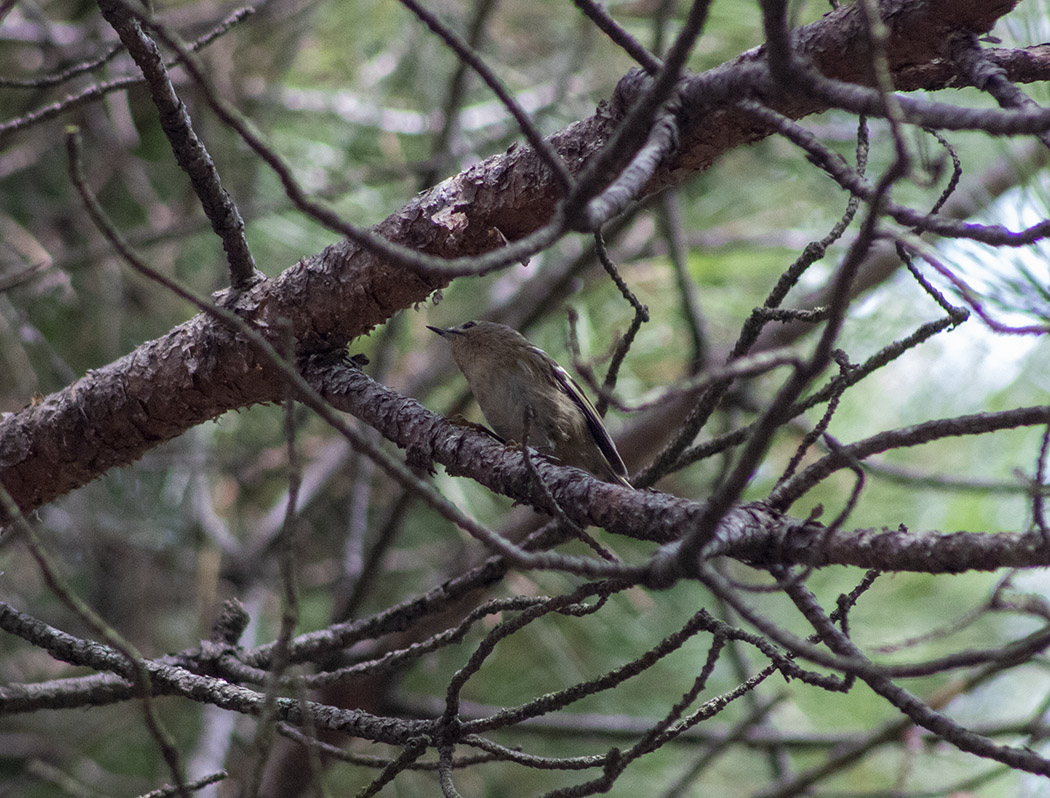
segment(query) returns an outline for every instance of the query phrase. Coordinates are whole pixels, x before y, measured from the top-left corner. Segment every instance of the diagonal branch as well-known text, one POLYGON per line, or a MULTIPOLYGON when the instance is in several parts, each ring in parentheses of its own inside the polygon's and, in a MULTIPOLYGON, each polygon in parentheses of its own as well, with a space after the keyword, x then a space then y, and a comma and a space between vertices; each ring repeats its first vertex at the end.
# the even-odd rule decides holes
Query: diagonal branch
POLYGON ((232 287, 239 292, 263 276, 257 270, 245 237, 244 222, 230 195, 221 184, 217 169, 209 153, 195 131, 189 113, 172 84, 159 47, 145 32, 139 23, 119 0, 103 0, 99 4, 100 11, 117 33, 147 80, 154 103, 160 115, 161 125, 170 143, 176 160, 188 176, 214 231, 221 239, 227 258, 232 287))
MULTIPOLYGON (((838 531, 830 537, 824 524, 789 517, 762 502, 732 506, 704 544, 700 557, 728 556, 760 565, 770 563, 824 566, 833 564, 928 573, 945 573, 1050 564, 1050 555, 1039 533, 927 532, 881 529, 838 531)), ((490 489, 525 504, 542 507, 546 497, 527 475, 528 467, 519 449, 505 446, 480 433, 453 425, 415 402, 375 382, 355 368, 328 368, 304 375, 331 404, 354 415, 409 452, 415 462, 440 462, 451 474, 469 476, 490 489)), ((599 526, 613 533, 666 544, 650 567, 648 579, 654 585, 666 584, 668 560, 677 555, 677 540, 699 524, 706 504, 653 491, 633 491, 586 477, 578 471, 544 462, 533 462, 545 486, 574 524, 599 526)), ((977 434, 1003 428, 1044 423, 1050 418, 1050 408, 1030 408, 989 416, 949 419, 928 429, 899 431, 913 444, 957 434, 977 434)), ((824 459, 839 464, 836 454, 824 459)))
MULTIPOLYGON (((282 394, 279 379, 244 342, 206 318, 196 317, 113 363, 88 373, 83 379, 0 422, 0 480, 25 513, 100 476, 108 469, 134 462, 149 449, 231 409, 277 400, 282 394)), ((276 279, 255 285, 235 300, 237 313, 264 329, 277 330, 279 319, 287 319, 304 348, 338 347, 389 319, 395 312, 423 301, 450 279, 395 268, 364 248, 343 241, 300 261, 276 279)), ((419 195, 372 230, 384 239, 442 258, 476 255, 495 250, 544 226, 555 212, 561 192, 532 148, 519 147, 493 157, 419 195)), ((717 105, 736 85, 754 80, 763 58, 760 51, 752 51, 693 80, 683 111, 687 119, 677 156, 649 181, 645 194, 685 181, 731 149, 767 136, 742 109, 717 105)), ((942 88, 957 77, 942 70, 945 29, 983 33, 1013 4, 936 0, 892 0, 887 56, 892 72, 908 76, 909 88, 942 88), (919 66, 931 66, 930 77, 919 66)), ((843 8, 798 31, 795 42, 801 53, 835 80, 864 80, 865 52, 853 45, 862 28, 852 8, 843 8)), ((632 79, 597 113, 549 137, 551 147, 575 174, 592 160, 616 130, 640 85, 632 79)), ((825 109, 817 101, 792 99, 776 105, 777 111, 793 119, 825 109)), ((1045 59, 1034 67, 1027 59, 1025 79, 1045 78, 1050 71, 1045 59)))

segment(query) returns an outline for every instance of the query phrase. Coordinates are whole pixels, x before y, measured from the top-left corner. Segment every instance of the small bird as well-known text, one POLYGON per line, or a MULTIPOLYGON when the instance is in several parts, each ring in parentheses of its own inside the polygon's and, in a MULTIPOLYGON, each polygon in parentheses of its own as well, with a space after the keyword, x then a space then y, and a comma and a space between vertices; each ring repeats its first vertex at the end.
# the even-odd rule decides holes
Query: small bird
POLYGON ((528 443, 555 457, 564 464, 581 468, 602 480, 628 487, 627 470, 597 412, 576 383, 556 361, 512 328, 489 321, 468 321, 456 327, 444 329, 427 325, 429 329, 451 342, 453 355, 486 419, 498 435, 507 441, 523 441, 527 407, 532 411, 528 424, 528 443))

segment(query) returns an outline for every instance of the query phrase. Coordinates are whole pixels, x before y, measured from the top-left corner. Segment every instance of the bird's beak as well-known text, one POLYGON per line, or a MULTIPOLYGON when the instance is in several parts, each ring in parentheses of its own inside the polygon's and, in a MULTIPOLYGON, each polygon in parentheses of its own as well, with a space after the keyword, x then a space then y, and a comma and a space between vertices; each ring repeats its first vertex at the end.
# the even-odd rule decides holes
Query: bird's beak
POLYGON ((441 336, 446 338, 450 336, 456 334, 454 330, 435 327, 430 325, 426 325, 428 329, 441 336))

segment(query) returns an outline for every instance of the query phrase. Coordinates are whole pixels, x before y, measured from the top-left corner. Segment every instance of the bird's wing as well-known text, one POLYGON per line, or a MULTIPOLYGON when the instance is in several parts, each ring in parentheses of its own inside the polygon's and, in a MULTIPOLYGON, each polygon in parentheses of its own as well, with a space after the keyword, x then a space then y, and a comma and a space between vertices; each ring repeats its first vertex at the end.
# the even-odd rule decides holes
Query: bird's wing
POLYGON ((540 349, 533 347, 551 366, 555 378, 562 391, 571 398, 583 413, 588 427, 596 443, 608 462, 613 473, 626 480, 627 470, 611 438, 595 408, 575 381, 556 361, 540 349))

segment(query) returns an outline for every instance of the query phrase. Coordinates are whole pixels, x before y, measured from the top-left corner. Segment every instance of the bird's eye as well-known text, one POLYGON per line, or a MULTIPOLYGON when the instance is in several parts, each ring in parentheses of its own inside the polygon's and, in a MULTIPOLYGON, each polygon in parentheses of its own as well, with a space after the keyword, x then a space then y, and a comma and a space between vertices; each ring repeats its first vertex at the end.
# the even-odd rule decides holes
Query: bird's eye
POLYGON ((462 329, 468 329, 472 328, 476 326, 476 322, 474 321, 468 321, 462 325, 462 329))

